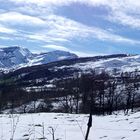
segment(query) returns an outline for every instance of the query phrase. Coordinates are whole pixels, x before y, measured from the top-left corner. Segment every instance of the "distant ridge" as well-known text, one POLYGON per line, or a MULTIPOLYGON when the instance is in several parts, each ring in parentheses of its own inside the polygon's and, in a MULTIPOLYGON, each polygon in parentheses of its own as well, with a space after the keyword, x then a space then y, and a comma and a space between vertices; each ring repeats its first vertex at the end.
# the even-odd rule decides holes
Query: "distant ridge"
POLYGON ((31 65, 44 64, 51 62, 62 60, 69 59, 77 58, 78 56, 72 53, 63 51, 57 51, 47 52, 39 54, 34 54, 27 49, 28 48, 24 48, 17 46, 11 46, 13 47, 0 48, 0 68, 12 68, 24 66, 28 65, 31 66, 31 65))

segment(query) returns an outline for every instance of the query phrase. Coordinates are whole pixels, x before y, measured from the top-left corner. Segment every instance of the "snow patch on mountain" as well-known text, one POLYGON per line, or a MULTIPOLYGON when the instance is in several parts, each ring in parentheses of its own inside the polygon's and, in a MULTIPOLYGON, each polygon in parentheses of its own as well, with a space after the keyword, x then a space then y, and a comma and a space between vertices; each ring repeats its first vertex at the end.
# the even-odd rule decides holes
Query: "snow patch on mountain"
POLYGON ((121 71, 126 72, 130 71, 129 72, 133 71, 138 70, 140 69, 140 55, 135 55, 137 56, 130 56, 122 58, 115 58, 105 59, 101 59, 97 61, 92 61, 77 63, 73 65, 57 67, 54 68, 58 69, 71 68, 78 69, 82 70, 84 72, 88 71, 92 69, 93 69, 97 72, 101 72, 103 70, 110 72, 116 71, 123 72, 121 71))

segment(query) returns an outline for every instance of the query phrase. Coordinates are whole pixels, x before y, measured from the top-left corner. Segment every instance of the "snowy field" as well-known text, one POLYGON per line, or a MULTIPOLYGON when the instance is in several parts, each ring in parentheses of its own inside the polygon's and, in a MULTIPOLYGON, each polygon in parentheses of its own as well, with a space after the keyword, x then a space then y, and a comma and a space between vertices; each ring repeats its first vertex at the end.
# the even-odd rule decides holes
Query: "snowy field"
MULTIPOLYGON (((13 140, 37 140, 42 139, 49 140, 53 140, 53 134, 52 129, 54 130, 54 134, 55 140, 84 140, 84 136, 86 131, 87 125, 88 115, 80 115, 56 113, 35 113, 37 114, 33 114, 11 115, 0 115, 0 140, 9 140, 13 137, 13 140)), ((90 133, 89 140, 140 140, 140 112, 136 112, 138 113, 131 114, 126 116, 121 114, 117 115, 105 116, 93 116, 93 126, 90 133)))

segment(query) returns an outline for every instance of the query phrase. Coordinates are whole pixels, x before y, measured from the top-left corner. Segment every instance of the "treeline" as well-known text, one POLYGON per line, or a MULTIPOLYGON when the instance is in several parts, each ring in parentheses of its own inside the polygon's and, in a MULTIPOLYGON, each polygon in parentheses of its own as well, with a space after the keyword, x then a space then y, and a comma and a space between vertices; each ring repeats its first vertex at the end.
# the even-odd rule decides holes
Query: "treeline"
POLYGON ((113 111, 122 110, 122 108, 127 115, 128 112, 130 108, 132 112, 133 111, 135 107, 139 107, 140 105, 140 89, 139 91, 140 85, 140 76, 138 71, 136 71, 132 73, 125 72, 127 73, 121 73, 121 75, 117 77, 111 76, 105 72, 103 72, 100 74, 95 74, 95 72, 91 72, 90 74, 83 74, 79 75, 77 74, 72 78, 67 79, 59 81, 57 84, 58 93, 61 94, 66 95, 60 99, 60 103, 61 101, 63 105, 63 110, 65 110, 65 112, 76 113, 89 113, 90 111, 91 106, 93 114, 112 114, 113 111))
POLYGON ((28 112, 26 104, 32 102, 33 109, 32 112, 42 112, 40 111, 47 112, 54 111, 58 112, 79 113, 89 113, 91 109, 93 114, 112 114, 113 111, 122 110, 127 114, 129 110, 134 111, 134 108, 140 107, 140 71, 122 73, 118 76, 110 75, 104 71, 99 74, 95 73, 95 71, 90 71, 90 73, 76 73, 70 77, 53 80, 51 88, 43 85, 47 84, 47 81, 43 80, 39 83, 38 80, 24 80, 20 81, 20 79, 0 79, 0 111, 7 109, 13 110, 17 107, 22 106, 21 112, 25 113, 28 112), (45 103, 39 106, 35 106, 40 99, 45 103), (30 87, 30 90, 27 90, 27 87, 30 87))

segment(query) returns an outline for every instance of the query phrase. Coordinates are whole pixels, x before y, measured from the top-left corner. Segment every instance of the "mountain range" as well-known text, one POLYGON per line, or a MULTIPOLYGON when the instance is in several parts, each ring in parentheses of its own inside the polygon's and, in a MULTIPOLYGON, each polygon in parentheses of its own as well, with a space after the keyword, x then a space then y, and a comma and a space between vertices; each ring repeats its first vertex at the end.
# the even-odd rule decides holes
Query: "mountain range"
POLYGON ((52 69, 57 71, 61 69, 73 69, 77 71, 87 72, 94 69, 95 71, 99 72, 103 70, 110 72, 110 73, 115 72, 122 72, 139 70, 140 68, 140 55, 136 55, 118 54, 102 56, 89 57, 81 58, 76 55, 76 54, 64 51, 60 51, 58 50, 50 52, 46 52, 38 54, 33 53, 26 48, 19 47, 17 46, 13 46, 15 47, 0 48, 0 70, 15 70, 23 67, 25 68, 27 67, 31 67, 31 72, 32 70, 32 66, 37 66, 33 68, 38 68, 43 66, 39 66, 46 64, 45 67, 51 66, 52 69))
POLYGON ((31 52, 26 48, 19 47, 17 46, 13 46, 15 47, 0 48, 0 68, 12 68, 25 66, 29 66, 41 64, 45 64, 51 62, 67 59, 77 58, 78 56, 69 52, 61 51, 55 51, 43 53, 37 54, 35 54, 31 52))

